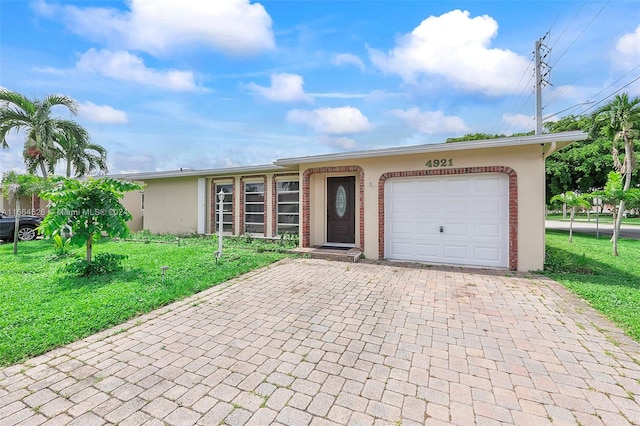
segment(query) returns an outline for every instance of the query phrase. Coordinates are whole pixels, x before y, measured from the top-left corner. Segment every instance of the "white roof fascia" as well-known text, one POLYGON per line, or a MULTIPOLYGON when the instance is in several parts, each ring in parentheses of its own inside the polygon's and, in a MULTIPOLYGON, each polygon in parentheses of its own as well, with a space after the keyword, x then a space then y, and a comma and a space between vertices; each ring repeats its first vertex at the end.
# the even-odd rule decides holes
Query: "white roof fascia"
POLYGON ((495 148, 524 145, 539 144, 543 145, 555 142, 563 142, 566 144, 576 141, 584 140, 588 138, 588 134, 581 131, 566 132, 503 138, 471 141, 466 141, 398 147, 364 151, 357 151, 334 154, 317 155, 304 157, 279 159, 273 163, 279 166, 289 166, 307 163, 378 157, 396 155, 408 155, 435 152, 452 151, 487 148, 495 148))
POLYGON ((108 175, 110 177, 137 181, 141 181, 153 179, 176 178, 187 177, 211 177, 253 173, 266 173, 282 171, 292 171, 292 167, 284 167, 272 164, 267 165, 248 166, 218 169, 211 169, 189 170, 191 169, 153 172, 127 173, 108 175))

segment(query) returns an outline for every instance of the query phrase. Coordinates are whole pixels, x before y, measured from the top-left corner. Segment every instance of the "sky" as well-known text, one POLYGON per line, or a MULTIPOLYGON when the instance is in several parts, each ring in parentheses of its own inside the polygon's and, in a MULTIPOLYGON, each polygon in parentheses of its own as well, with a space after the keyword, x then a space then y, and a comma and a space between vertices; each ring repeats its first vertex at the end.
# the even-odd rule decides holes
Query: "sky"
MULTIPOLYGON (((53 93, 71 96, 80 106, 76 118, 61 106, 54 109, 54 116, 76 120, 89 131, 92 141, 107 148, 109 174, 188 169, 211 169, 267 164, 282 158, 444 142, 447 138, 473 133, 510 134, 535 130, 534 43, 542 38, 546 77, 542 95, 543 117, 552 121, 569 114, 589 114, 616 94, 640 95, 640 3, 636 0, 470 1, 348 0, 203 0, 51 1, 1 0, 0 5, 0 87, 39 99, 53 93)), ((12 132, 7 139, 11 149, 0 151, 0 172, 25 170, 22 155, 25 134, 12 132)))

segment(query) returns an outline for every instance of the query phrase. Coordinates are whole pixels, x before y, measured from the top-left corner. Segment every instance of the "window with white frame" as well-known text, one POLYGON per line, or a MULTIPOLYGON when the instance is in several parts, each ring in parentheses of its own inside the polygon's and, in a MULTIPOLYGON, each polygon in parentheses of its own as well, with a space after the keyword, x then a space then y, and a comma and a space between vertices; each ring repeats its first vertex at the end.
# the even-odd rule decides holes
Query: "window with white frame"
POLYGON ((215 217, 215 230, 217 231, 219 228, 219 217, 218 210, 219 202, 217 196, 221 189, 225 194, 223 201, 223 232, 232 233, 233 217, 233 209, 232 196, 233 184, 216 184, 215 187, 216 212, 215 217))
POLYGON ((265 194, 264 182, 260 182, 258 183, 245 183, 244 205, 245 209, 245 232, 252 234, 264 234, 265 228, 265 212, 264 208, 265 194))
POLYGON ((277 181, 277 233, 280 234, 299 235, 299 181, 277 181))

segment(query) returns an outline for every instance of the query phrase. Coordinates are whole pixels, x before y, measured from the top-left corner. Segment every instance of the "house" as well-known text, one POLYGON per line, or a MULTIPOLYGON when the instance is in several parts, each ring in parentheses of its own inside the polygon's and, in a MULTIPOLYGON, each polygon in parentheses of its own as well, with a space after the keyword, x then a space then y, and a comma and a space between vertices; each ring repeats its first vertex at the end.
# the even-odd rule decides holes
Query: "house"
POLYGON ((256 237, 275 237, 282 233, 299 234, 301 247, 326 246, 357 247, 369 258, 509 269, 525 271, 542 269, 545 249, 544 219, 545 207, 545 158, 558 149, 588 136, 582 131, 463 142, 423 145, 282 159, 268 165, 220 169, 138 173, 113 176, 145 183, 144 193, 127 195, 124 205, 135 205, 134 220, 143 228, 155 233, 196 234, 215 233, 218 228, 217 193, 224 191, 222 230, 229 235, 251 234, 256 237))

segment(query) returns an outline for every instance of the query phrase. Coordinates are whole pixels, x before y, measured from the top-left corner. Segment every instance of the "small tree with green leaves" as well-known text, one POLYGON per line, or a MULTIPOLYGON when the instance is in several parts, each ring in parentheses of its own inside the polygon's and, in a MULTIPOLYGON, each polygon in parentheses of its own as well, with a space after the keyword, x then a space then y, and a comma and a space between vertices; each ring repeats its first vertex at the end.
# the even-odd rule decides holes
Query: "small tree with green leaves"
POLYGON ((635 188, 625 189, 622 174, 618 172, 609 172, 608 179, 603 190, 592 192, 593 196, 601 198, 604 204, 610 204, 614 206, 613 211, 613 221, 612 248, 612 254, 618 257, 618 242, 620 227, 615 224, 620 223, 620 218, 624 212, 620 210, 620 207, 624 208, 625 203, 637 203, 640 199, 640 189, 635 188))
POLYGON ((572 232, 575 215, 576 208, 587 208, 591 206, 591 204, 587 197, 588 196, 577 194, 573 191, 569 191, 557 195, 551 198, 551 204, 564 204, 568 207, 570 207, 570 219, 569 238, 569 242, 572 242, 572 232))
POLYGON ((61 178, 54 178, 52 187, 41 194, 42 198, 50 200, 49 213, 41 224, 42 233, 46 236, 58 235, 62 229, 67 226, 71 228, 71 244, 78 246, 86 245, 86 263, 91 265, 93 241, 103 233, 113 237, 126 237, 129 232, 126 222, 132 218, 131 214, 123 207, 119 200, 123 197, 125 192, 141 189, 141 185, 135 183, 104 177, 105 178, 81 180, 61 178))
POLYGON ((20 201, 23 196, 37 195, 40 191, 44 189, 45 184, 45 180, 33 175, 25 174, 20 174, 13 171, 4 174, 2 181, 2 194, 10 200, 15 198, 15 221, 13 241, 14 244, 13 253, 17 255, 18 247, 20 224, 21 206, 20 201))

